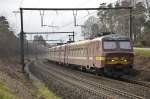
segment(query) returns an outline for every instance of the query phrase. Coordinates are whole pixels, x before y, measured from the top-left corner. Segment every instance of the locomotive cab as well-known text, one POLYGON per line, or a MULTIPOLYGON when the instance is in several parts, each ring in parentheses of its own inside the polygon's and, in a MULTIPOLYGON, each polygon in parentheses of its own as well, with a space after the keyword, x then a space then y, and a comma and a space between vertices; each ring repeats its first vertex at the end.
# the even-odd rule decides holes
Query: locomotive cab
POLYGON ((103 66, 102 66, 104 70, 106 73, 110 73, 111 76, 112 74, 113 73, 119 72, 124 73, 130 73, 128 72, 132 69, 133 65, 133 56, 134 58, 133 51, 133 47, 130 39, 126 37, 117 35, 111 35, 104 37, 102 40, 102 54, 101 56, 105 57, 105 60, 101 61, 103 66))

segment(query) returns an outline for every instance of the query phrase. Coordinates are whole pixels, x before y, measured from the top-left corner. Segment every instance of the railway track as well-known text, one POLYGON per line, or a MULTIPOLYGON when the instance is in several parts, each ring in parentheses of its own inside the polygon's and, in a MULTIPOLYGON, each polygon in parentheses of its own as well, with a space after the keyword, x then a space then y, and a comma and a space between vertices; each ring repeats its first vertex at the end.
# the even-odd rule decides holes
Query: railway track
MULTIPOLYGON (((125 79, 123 81, 117 80, 116 80, 109 78, 101 76, 91 75, 91 74, 78 71, 74 70, 70 70, 68 72, 70 71, 70 73, 75 73, 73 74, 79 76, 83 78, 87 78, 88 77, 87 81, 88 80, 93 81, 97 83, 100 83, 105 85, 107 81, 108 82, 110 83, 107 83, 107 86, 113 87, 116 88, 116 87, 120 90, 125 90, 123 91, 129 92, 135 94, 139 96, 141 96, 147 99, 150 99, 150 89, 149 84, 141 82, 139 82, 135 80, 131 80, 127 79, 130 81, 125 80, 127 81, 124 81, 125 79)), ((48 65, 50 64, 44 63, 48 65)))
MULTIPOLYGON (((69 70, 72 72, 76 72, 77 73, 75 75, 79 74, 83 74, 82 75, 90 77, 90 80, 97 82, 97 79, 100 79, 100 82, 98 83, 102 83, 102 80, 109 82, 112 84, 114 83, 116 84, 114 85, 119 84, 122 86, 126 86, 132 89, 132 88, 135 89, 135 87, 140 89, 144 89, 141 91, 145 92, 150 91, 150 83, 142 81, 138 81, 131 78, 130 80, 128 77, 124 78, 126 77, 119 79, 114 79, 102 76, 92 75, 89 73, 82 72, 74 70, 69 70)), ((48 65, 50 64, 44 63, 48 65)), ((141 93, 140 90, 139 93, 141 93)), ((133 91, 135 91, 134 89, 133 91)))
POLYGON ((145 81, 141 81, 130 78, 126 77, 124 77, 119 80, 124 81, 129 83, 136 84, 137 84, 141 86, 149 88, 150 91, 150 83, 145 81))
MULTIPOLYGON (((99 77, 97 76, 84 73, 77 71, 71 70, 67 70, 62 67, 58 66, 48 66, 51 64, 45 63, 44 64, 40 62, 40 64, 46 68, 45 71, 49 72, 55 76, 56 76, 64 80, 69 80, 70 83, 75 83, 76 85, 81 87, 81 86, 85 89, 86 89, 91 92, 98 95, 101 94, 106 97, 110 97, 115 96, 112 98, 119 99, 149 99, 147 94, 149 93, 149 89, 147 88, 132 84, 127 83, 114 80, 107 79, 103 77, 99 77), (118 88, 117 84, 123 87, 129 88, 131 89, 127 90, 124 88, 118 88), (141 90, 136 92, 137 89, 139 89, 141 90), (51 71, 51 72, 49 71, 50 69, 51 71), (128 90, 132 89, 131 90, 131 91, 128 90), (68 79, 72 79, 70 80, 68 79)), ((42 69, 41 67, 40 69, 42 69)), ((39 63, 38 64, 39 66, 39 63)))
POLYGON ((44 76, 48 76, 46 75, 51 76, 46 78, 53 78, 58 80, 56 81, 64 81, 69 83, 72 84, 72 85, 77 87, 83 90, 87 90, 86 91, 99 96, 103 99, 113 99, 111 95, 105 94, 104 92, 98 91, 94 89, 89 88, 91 87, 91 85, 85 84, 80 81, 76 79, 71 78, 68 76, 64 75, 59 72, 55 71, 54 70, 50 71, 46 69, 42 70, 44 69, 40 67, 37 67, 42 71, 39 71, 43 74, 47 74, 44 76))

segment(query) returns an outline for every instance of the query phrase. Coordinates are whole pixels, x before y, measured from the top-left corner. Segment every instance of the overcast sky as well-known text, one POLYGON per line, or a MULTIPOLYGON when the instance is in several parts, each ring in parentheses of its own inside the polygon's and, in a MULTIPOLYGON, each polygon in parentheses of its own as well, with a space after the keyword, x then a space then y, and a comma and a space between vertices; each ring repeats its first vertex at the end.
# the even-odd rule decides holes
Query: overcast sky
MULTIPOLYGON (((99 7, 99 4, 103 3, 107 3, 114 2, 117 0, 0 0, 0 15, 3 15, 7 17, 12 28, 17 32, 16 35, 20 30, 20 18, 19 14, 15 14, 11 12, 19 10, 20 7, 29 7, 34 8, 32 7, 39 8, 37 7, 52 8, 67 8, 80 7, 78 8, 85 7, 99 7)), ((25 31, 63 31, 71 31, 75 30, 75 32, 80 32, 80 28, 79 27, 77 28, 73 27, 73 24, 68 25, 68 27, 64 27, 67 26, 68 23, 73 23, 73 17, 72 12, 67 13, 63 12, 53 13, 55 12, 48 13, 50 12, 44 12, 46 13, 44 17, 46 18, 44 20, 45 24, 54 25, 65 26, 61 29, 62 28, 41 28, 40 25, 41 19, 40 21, 40 16, 39 12, 37 12, 29 11, 24 13, 25 17, 24 19, 25 21, 24 25, 25 29, 25 31), (54 16, 49 16, 52 15, 54 16)), ((78 14, 78 18, 85 16, 83 14, 87 15, 87 12, 79 12, 78 14)), ((77 40, 81 39, 81 33, 78 33, 76 37, 77 40)), ((80 23, 78 24, 82 24, 84 20, 80 21, 76 20, 80 23)))

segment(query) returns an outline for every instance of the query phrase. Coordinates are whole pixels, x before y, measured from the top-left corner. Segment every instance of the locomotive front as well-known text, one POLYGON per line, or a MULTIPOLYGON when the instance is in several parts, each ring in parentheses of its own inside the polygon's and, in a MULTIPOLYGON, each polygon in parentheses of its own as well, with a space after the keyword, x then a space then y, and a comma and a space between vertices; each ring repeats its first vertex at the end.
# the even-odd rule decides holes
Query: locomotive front
POLYGON ((107 36, 103 38, 102 39, 102 56, 106 59, 102 60, 102 62, 103 68, 105 73, 112 75, 117 73, 124 74, 124 73, 129 74, 130 71, 132 70, 133 64, 134 59, 133 48, 132 44, 129 38, 123 36, 115 35, 109 35, 111 36, 107 36))

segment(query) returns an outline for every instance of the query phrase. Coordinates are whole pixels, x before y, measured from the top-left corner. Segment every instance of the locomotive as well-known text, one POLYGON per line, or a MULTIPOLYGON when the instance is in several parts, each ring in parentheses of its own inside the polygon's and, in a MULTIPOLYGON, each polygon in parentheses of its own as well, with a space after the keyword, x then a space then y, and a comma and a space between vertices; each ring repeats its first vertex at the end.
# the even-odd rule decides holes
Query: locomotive
POLYGON ((81 70, 85 71, 89 71, 94 72, 98 74, 105 74, 111 76, 126 74, 127 74, 132 70, 133 66, 134 56, 133 52, 133 48, 131 40, 128 37, 116 34, 111 34, 109 35, 105 35, 91 40, 87 40, 70 43, 49 48, 49 60, 52 61, 56 62, 60 64, 64 64, 68 66, 73 66, 78 68, 81 70))

